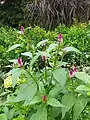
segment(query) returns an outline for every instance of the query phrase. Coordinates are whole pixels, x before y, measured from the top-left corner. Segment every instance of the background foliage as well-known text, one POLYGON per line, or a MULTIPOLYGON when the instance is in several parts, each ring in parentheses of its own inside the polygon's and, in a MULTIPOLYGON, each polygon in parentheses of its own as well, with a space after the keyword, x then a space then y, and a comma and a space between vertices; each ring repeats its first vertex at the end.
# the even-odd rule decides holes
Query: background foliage
POLYGON ((28 50, 32 51, 33 49, 33 44, 35 47, 37 43, 42 40, 49 39, 51 41, 57 41, 58 32, 63 34, 64 44, 66 46, 73 46, 79 49, 82 53, 82 58, 80 58, 80 56, 75 57, 74 54, 67 54, 67 56, 66 58, 65 56, 66 61, 68 58, 68 61, 69 62, 72 58, 72 63, 76 61, 80 66, 80 62, 81 62, 89 67, 90 63, 88 62, 90 59, 89 54, 90 56, 90 25, 88 24, 77 24, 79 25, 74 25, 70 27, 70 28, 63 25, 60 25, 52 31, 47 31, 44 29, 37 26, 36 27, 32 27, 26 28, 24 34, 19 34, 19 31, 16 29, 6 27, 1 27, 0 30, 0 59, 0 63, 2 70, 7 69, 3 67, 9 62, 6 60, 11 59, 12 59, 20 57, 20 54, 21 52, 30 51, 28 50), (10 46, 14 44, 23 44, 23 48, 22 46, 19 50, 17 48, 16 51, 11 51, 11 53, 9 54, 6 52, 9 47, 10 46), (68 57, 68 56, 72 56, 70 57, 68 57))

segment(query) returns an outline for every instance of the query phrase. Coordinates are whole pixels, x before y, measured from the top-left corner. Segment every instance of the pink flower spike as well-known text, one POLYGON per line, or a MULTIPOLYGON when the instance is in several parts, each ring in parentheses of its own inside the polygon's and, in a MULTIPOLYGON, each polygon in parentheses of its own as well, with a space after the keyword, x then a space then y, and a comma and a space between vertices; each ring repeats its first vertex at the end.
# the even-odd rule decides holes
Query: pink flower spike
POLYGON ((20 28, 21 34, 24 34, 24 27, 22 25, 20 28))
POLYGON ((45 55, 42 56, 42 61, 46 61, 46 59, 47 59, 45 55))
POLYGON ((72 70, 75 72, 77 72, 78 71, 76 67, 72 70))
POLYGON ((22 67, 23 65, 22 59, 18 58, 17 63, 18 63, 18 67, 22 67))
POLYGON ((44 102, 47 101, 47 96, 44 95, 43 97, 42 95, 42 99, 44 102))
POLYGON ((58 42, 61 43, 63 42, 63 38, 61 33, 59 34, 58 35, 58 42))
POLYGON ((71 69, 69 72, 69 76, 70 78, 74 77, 74 73, 71 69))

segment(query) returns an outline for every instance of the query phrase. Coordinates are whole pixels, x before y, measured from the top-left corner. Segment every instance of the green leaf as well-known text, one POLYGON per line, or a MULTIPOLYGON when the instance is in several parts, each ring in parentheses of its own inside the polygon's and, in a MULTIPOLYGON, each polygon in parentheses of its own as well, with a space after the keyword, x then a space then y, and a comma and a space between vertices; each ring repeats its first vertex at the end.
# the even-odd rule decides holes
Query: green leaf
POLYGON ((21 44, 16 44, 14 45, 7 50, 6 52, 9 52, 15 49, 16 49, 16 48, 21 46, 21 44))
POLYGON ((75 77, 76 77, 81 80, 85 83, 88 84, 86 83, 90 83, 90 76, 84 72, 77 72, 75 73, 75 77))
POLYGON ((45 51, 50 52, 58 46, 58 44, 52 43, 54 44, 50 44, 49 48, 45 51))
POLYGON ((32 53, 30 52, 23 52, 25 53, 21 53, 21 55, 26 56, 32 58, 32 53))
POLYGON ((8 120, 7 117, 7 115, 5 114, 0 114, 0 120, 8 120))
POLYGON ((53 88, 52 89, 49 93, 49 97, 53 97, 52 98, 57 96, 60 92, 62 88, 60 85, 57 85, 53 88))
POLYGON ((77 120, 79 117, 84 108, 86 107, 87 103, 87 98, 86 98, 82 96, 81 96, 79 97, 78 97, 74 106, 73 111, 74 115, 73 113, 73 120, 77 120))
POLYGON ((3 109, 3 110, 6 115, 9 111, 8 107, 6 105, 3 109))
POLYGON ((81 85, 77 87, 76 90, 77 91, 90 91, 90 86, 85 85, 81 85))
POLYGON ((36 83, 32 82, 31 84, 25 84, 22 86, 21 84, 21 88, 16 92, 17 96, 17 97, 14 98, 13 102, 16 102, 25 101, 24 105, 26 106, 29 105, 30 101, 31 102, 35 95, 37 91, 37 87, 36 83))
POLYGON ((15 111, 15 109, 10 109, 8 113, 8 119, 11 120, 13 118, 15 111))
POLYGON ((72 108, 75 103, 76 99, 76 96, 73 94, 70 93, 65 95, 62 97, 62 104, 63 104, 67 107, 63 107, 62 110, 62 117, 63 119, 66 113, 67 112, 72 108))
POLYGON ((61 86, 64 86, 66 82, 66 72, 64 68, 60 68, 53 71, 53 77, 59 82, 61 86))
POLYGON ((12 86, 14 87, 16 84, 16 82, 19 77, 21 73, 21 69, 17 68, 18 69, 14 69, 11 71, 12 75, 12 86))
POLYGON ((66 47, 63 49, 66 53, 71 51, 81 54, 81 52, 76 48, 69 46, 71 47, 66 47))
POLYGON ((63 108, 57 107, 52 107, 52 115, 55 119, 57 117, 61 114, 62 111, 60 110, 63 108))
POLYGON ((37 87, 36 83, 32 83, 32 84, 27 86, 24 90, 23 92, 25 93, 23 93, 25 101, 24 106, 30 105, 28 104, 32 101, 33 97, 35 102, 35 98, 34 97, 37 91, 37 87))
POLYGON ((37 53, 36 56, 33 57, 30 63, 30 66, 32 66, 36 61, 40 55, 40 53, 37 53))
POLYGON ((38 96, 36 96, 30 101, 29 105, 33 105, 42 101, 42 99, 38 96))
POLYGON ((36 119, 41 120, 47 120, 47 109, 44 105, 44 107, 39 108, 37 112, 36 113, 32 115, 30 120, 38 120, 36 119))
POLYGON ((64 105, 60 103, 57 99, 53 98, 47 100, 47 104, 54 107, 66 107, 64 105))
POLYGON ((44 41, 40 41, 37 45, 37 47, 39 47, 45 43, 49 41, 47 40, 42 40, 44 41))

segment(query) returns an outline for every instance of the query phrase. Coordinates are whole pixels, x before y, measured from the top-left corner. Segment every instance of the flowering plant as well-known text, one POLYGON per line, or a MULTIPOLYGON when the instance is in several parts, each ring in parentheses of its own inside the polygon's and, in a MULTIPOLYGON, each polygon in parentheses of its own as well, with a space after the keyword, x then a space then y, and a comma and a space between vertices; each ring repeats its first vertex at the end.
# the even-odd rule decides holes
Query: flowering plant
MULTIPOLYGON (((57 120, 60 118, 62 119, 77 120, 79 116, 85 107, 87 103, 87 100, 83 93, 80 91, 80 87, 78 81, 77 83, 76 79, 80 79, 83 80, 82 74, 86 75, 85 73, 81 72, 82 73, 79 73, 77 68, 76 67, 72 65, 69 69, 66 67, 68 63, 63 61, 64 56, 69 52, 76 52, 77 54, 81 54, 81 52, 75 48, 70 46, 71 47, 64 47, 63 44, 63 39, 61 34, 58 35, 58 40, 51 44, 48 40, 44 40, 38 43, 36 47, 35 46, 34 51, 30 52, 21 53, 21 55, 26 57, 30 60, 30 64, 26 63, 23 59, 19 58, 17 59, 13 68, 10 72, 10 79, 9 86, 15 88, 14 92, 13 93, 8 95, 7 97, 7 101, 5 102, 5 106, 7 106, 9 111, 9 105, 11 105, 11 107, 14 111, 12 116, 17 118, 21 115, 23 115, 25 119, 26 120, 57 120), (22 84, 19 83, 17 86, 17 82, 20 78, 21 82, 24 78, 25 82, 22 84)), ((8 52, 21 46, 20 44, 17 44, 9 48, 8 52)), ((87 75, 89 80, 89 75, 87 75)), ((7 81, 7 80, 8 79, 4 80, 7 81)))

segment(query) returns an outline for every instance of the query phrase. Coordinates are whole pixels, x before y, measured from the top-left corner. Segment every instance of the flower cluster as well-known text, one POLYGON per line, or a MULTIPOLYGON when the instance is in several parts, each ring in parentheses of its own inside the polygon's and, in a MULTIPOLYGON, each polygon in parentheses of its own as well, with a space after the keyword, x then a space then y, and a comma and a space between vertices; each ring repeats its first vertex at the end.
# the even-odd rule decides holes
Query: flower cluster
POLYGON ((8 88, 12 87, 12 76, 8 76, 5 80, 4 78, 4 88, 8 88))
MULTIPOLYGON (((5 80, 4 78, 4 88, 8 88, 12 87, 12 76, 8 76, 5 80)), ((17 80, 17 84, 22 84, 26 82, 26 80, 24 79, 22 80, 18 78, 17 80)))
POLYGON ((74 77, 75 73, 76 71, 77 73, 77 68, 74 66, 72 66, 72 68, 69 72, 69 76, 70 78, 74 77))

